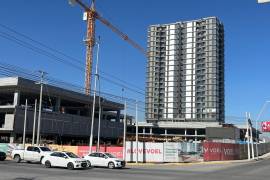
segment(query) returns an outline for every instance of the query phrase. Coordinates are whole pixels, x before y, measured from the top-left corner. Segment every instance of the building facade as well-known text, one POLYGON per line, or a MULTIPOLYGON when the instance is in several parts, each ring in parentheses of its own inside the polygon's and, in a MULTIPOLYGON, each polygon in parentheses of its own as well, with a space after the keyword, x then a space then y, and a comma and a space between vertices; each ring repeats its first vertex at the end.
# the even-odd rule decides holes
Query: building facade
POLYGON ((215 17, 208 17, 200 19, 189 21, 166 24, 150 25, 148 32, 148 58, 147 71, 146 94, 146 121, 150 123, 160 123, 161 121, 170 122, 195 121, 208 122, 224 122, 224 31, 223 24, 215 17))
MULTIPOLYGON (((50 142, 62 144, 88 144, 91 126, 91 120, 93 97, 78 92, 51 85, 44 85, 42 105, 41 120, 40 130, 41 136, 41 142, 50 142)), ((36 125, 33 129, 35 103, 35 99, 39 100, 40 90, 40 85, 34 81, 18 77, 0 77, 0 142, 20 143, 22 142, 25 114, 25 106, 26 98, 28 102, 26 125, 26 143, 31 143, 33 130, 37 131, 37 125, 38 111, 36 114, 36 125)), ((115 143, 123 134, 123 120, 124 116, 120 113, 124 108, 123 104, 109 100, 103 97, 100 97, 101 114, 100 133, 101 142, 108 142, 115 143)), ((99 105, 97 102, 95 110, 94 137, 94 142, 96 141, 98 131, 99 105)), ((127 116, 127 120, 133 117, 127 116)))

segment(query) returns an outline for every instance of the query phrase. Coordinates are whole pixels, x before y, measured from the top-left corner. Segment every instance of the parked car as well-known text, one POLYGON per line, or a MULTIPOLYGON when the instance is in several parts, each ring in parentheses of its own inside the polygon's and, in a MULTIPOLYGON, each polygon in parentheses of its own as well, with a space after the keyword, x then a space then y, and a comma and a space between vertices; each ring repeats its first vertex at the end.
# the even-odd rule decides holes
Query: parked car
POLYGON ((41 162, 44 157, 45 156, 53 152, 47 147, 43 146, 29 146, 25 149, 16 149, 12 151, 11 156, 17 163, 21 162, 23 160, 29 162, 41 162))
POLYGON ((1 151, 0 152, 0 161, 4 161, 6 158, 6 153, 1 151))
POLYGON ((42 161, 42 164, 44 164, 46 168, 55 167, 64 167, 69 169, 82 168, 86 168, 90 167, 90 164, 87 163, 87 161, 79 157, 73 153, 71 152, 54 152, 49 155, 45 156, 42 161))
POLYGON ((90 153, 89 155, 82 157, 86 160, 87 160, 90 165, 93 166, 107 167, 112 169, 115 168, 121 168, 125 167, 125 161, 122 160, 117 158, 111 154, 109 153, 104 153, 96 152, 94 153, 90 153))

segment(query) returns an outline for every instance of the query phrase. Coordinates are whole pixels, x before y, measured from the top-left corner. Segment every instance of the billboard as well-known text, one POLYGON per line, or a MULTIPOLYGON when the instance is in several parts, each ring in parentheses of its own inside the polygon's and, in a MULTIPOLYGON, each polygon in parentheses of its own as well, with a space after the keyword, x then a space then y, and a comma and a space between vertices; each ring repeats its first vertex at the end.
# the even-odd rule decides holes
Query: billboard
POLYGON ((264 122, 261 123, 262 132, 270 132, 270 121, 266 121, 264 122))

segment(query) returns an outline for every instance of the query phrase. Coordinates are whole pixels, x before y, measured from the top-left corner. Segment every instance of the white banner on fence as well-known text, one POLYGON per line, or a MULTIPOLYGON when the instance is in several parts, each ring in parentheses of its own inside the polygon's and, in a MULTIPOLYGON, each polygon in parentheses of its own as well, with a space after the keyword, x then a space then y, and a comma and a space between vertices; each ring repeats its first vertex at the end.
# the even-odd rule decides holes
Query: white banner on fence
POLYGON ((143 142, 139 142, 138 145, 138 150, 136 148, 136 142, 132 142, 128 141, 127 143, 126 141, 126 160, 131 162, 135 162, 136 160, 136 152, 138 151, 138 161, 141 162, 164 162, 163 143, 157 143, 143 142))
POLYGON ((180 143, 172 142, 159 143, 143 142, 139 142, 138 145, 138 150, 136 148, 136 142, 132 142, 128 141, 126 144, 126 160, 130 162, 135 162, 136 160, 136 152, 138 151, 138 161, 141 162, 174 162, 193 161, 199 158, 200 152, 200 144, 192 143, 188 143, 184 142, 180 143))
POLYGON ((164 161, 167 162, 178 162, 178 144, 176 143, 171 143, 167 142, 169 143, 164 143, 164 161))

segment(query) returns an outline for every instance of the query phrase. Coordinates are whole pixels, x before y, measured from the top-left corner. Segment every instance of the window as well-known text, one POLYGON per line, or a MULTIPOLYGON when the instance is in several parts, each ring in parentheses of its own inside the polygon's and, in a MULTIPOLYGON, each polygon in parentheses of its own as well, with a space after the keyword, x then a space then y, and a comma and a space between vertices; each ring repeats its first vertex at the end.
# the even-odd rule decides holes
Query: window
POLYGON ((105 155, 101 153, 99 153, 99 157, 101 158, 105 158, 105 155))
POLYGON ((41 147, 39 148, 43 151, 52 151, 47 147, 41 147))
POLYGON ((60 157, 60 153, 56 152, 53 153, 49 156, 60 157))
MULTIPOLYGON (((79 158, 77 155, 71 152, 66 152, 66 155, 71 158, 79 158)), ((64 154, 64 156, 65 156, 65 155, 64 154)))
POLYGON ((27 146, 27 151, 34 151, 34 147, 30 146, 28 148, 27 146))
POLYGON ((95 157, 99 157, 98 153, 93 153, 88 156, 95 157))
POLYGON ((59 153, 58 157, 65 158, 67 156, 63 153, 59 153))
POLYGON ((105 153, 105 155, 106 155, 110 158, 117 158, 115 156, 109 153, 105 153))
POLYGON ((34 147, 33 150, 34 151, 40 153, 40 151, 38 147, 34 147))

